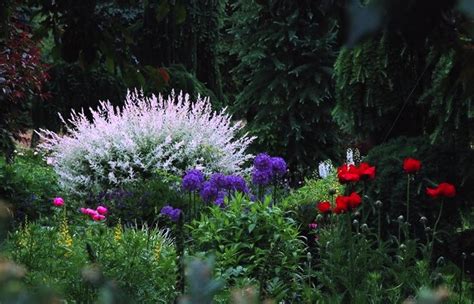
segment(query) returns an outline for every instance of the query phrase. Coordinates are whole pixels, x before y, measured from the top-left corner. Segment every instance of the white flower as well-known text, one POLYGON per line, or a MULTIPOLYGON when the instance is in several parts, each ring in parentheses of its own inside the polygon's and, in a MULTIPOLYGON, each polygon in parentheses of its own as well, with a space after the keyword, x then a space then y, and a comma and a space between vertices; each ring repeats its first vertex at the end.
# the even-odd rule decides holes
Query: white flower
POLYGON ((200 167, 206 173, 220 172, 227 173, 238 173, 243 171, 242 166, 253 157, 245 151, 254 138, 247 135, 237 136, 242 128, 241 124, 233 123, 231 117, 223 111, 219 113, 212 111, 209 99, 198 97, 194 103, 190 101, 189 95, 182 93, 176 96, 173 91, 166 99, 161 96, 144 97, 142 92, 128 92, 123 108, 115 107, 109 102, 101 102, 99 108, 90 110, 92 119, 87 118, 84 112, 78 113, 72 110, 71 117, 67 122, 61 117, 68 135, 62 136, 47 130, 40 130, 39 135, 44 141, 39 145, 40 149, 47 153, 47 162, 52 165, 60 178, 60 182, 64 189, 79 195, 85 195, 88 190, 106 189, 111 186, 117 186, 140 179, 143 174, 148 175, 160 169, 180 176, 185 170, 200 167))
POLYGON ((348 148, 346 152, 346 161, 347 165, 353 164, 351 165, 355 164, 354 159, 354 153, 352 149, 350 148, 348 148))
POLYGON ((334 168, 330 160, 325 160, 327 161, 320 162, 318 169, 319 173, 319 176, 324 179, 327 178, 334 169, 334 168))

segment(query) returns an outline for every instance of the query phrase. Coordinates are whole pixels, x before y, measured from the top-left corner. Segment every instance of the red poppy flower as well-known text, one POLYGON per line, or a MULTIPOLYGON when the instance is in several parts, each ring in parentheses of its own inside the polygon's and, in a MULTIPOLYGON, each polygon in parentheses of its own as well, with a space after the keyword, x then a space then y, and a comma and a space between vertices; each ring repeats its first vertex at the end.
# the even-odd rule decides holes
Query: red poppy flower
POLYGON ((418 160, 413 158, 407 158, 404 160, 403 167, 404 171, 409 174, 418 172, 421 168, 421 161, 418 160))
POLYGON ((323 201, 318 203, 317 208, 319 211, 319 212, 324 214, 332 212, 331 211, 331 206, 330 202, 326 201, 323 201))
POLYGON ((442 197, 448 197, 450 198, 455 196, 456 195, 456 191, 455 186, 449 183, 444 182, 439 184, 436 188, 426 188, 426 191, 427 195, 433 198, 442 197))
POLYGON ((426 191, 427 195, 431 197, 432 198, 437 198, 439 195, 439 189, 438 187, 436 188, 426 188, 426 191))
POLYGON ((365 162, 361 162, 358 168, 360 178, 363 179, 368 180, 366 179, 371 180, 375 178, 376 169, 375 166, 371 166, 367 163, 365 162))
POLYGON ((348 205, 352 208, 355 208, 359 206, 362 202, 362 199, 358 193, 354 192, 349 196, 347 198, 348 205))
POLYGON ((455 186, 449 183, 443 182, 438 185, 439 193, 441 196, 448 197, 453 197, 456 195, 456 191, 455 186))
POLYGON ((344 164, 338 168, 338 178, 340 183, 356 182, 359 181, 360 177, 358 168, 352 164, 348 165, 344 164))
POLYGON ((337 196, 335 202, 336 200, 336 206, 333 211, 334 213, 339 214, 343 213, 347 211, 349 206, 348 205, 348 197, 344 196, 337 196))

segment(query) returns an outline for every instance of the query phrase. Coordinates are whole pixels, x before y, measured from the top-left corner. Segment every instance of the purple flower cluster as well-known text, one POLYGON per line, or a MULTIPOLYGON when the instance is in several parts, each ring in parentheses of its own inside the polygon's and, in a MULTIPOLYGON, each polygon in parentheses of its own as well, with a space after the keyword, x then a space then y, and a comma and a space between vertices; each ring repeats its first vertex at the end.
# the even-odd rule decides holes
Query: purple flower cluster
POLYGON ((279 157, 272 157, 265 153, 260 153, 255 157, 254 162, 254 167, 252 173, 252 180, 254 184, 261 186, 265 186, 269 184, 274 179, 282 176, 286 173, 287 169, 287 165, 283 158, 279 157))
POLYGON ((224 202, 225 194, 228 193, 238 191, 244 193, 248 193, 248 189, 245 181, 242 177, 235 175, 225 175, 220 173, 216 173, 210 176, 208 181, 204 182, 202 188, 200 192, 201 198, 206 202, 214 202, 216 205, 223 206, 224 202))
POLYGON ((188 170, 182 180, 182 189, 190 192, 196 191, 200 191, 202 187, 205 180, 204 174, 199 170, 195 169, 191 169, 193 170, 188 170))
POLYGON ((178 221, 181 215, 182 211, 182 210, 178 208, 174 208, 168 205, 166 206, 165 206, 161 209, 160 214, 165 216, 169 218, 171 221, 176 222, 178 221))

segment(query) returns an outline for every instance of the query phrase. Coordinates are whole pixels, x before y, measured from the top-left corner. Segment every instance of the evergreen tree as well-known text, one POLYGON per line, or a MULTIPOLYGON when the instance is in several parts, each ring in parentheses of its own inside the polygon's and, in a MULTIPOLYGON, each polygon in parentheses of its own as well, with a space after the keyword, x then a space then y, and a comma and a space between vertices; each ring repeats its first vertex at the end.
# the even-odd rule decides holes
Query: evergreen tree
POLYGON ((229 47, 229 52, 237 61, 237 66, 231 70, 238 92, 233 109, 236 114, 247 121, 249 131, 258 138, 254 147, 256 151, 267 151, 272 154, 284 156, 289 162, 291 168, 300 172, 307 172, 316 166, 318 161, 334 156, 336 151, 336 129, 333 124, 330 113, 333 103, 332 67, 335 57, 337 25, 328 8, 323 5, 324 1, 261 1, 239 0, 231 3, 231 25, 227 31, 233 41, 229 47))

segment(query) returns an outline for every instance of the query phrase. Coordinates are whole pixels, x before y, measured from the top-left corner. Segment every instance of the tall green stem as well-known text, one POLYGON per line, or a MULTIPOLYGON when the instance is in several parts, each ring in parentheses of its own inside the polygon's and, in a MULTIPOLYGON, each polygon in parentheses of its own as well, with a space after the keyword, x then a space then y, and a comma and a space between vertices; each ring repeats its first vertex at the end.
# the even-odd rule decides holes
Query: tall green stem
POLYGON ((444 200, 442 200, 441 203, 440 210, 436 221, 433 228, 433 235, 431 244, 430 249, 429 261, 430 261, 432 256, 434 244, 436 240, 436 235, 437 229, 442 213, 444 204, 444 200))
POLYGON ((409 222, 409 215, 410 207, 409 209, 410 197, 410 174, 407 174, 407 185, 406 208, 406 220, 408 224, 409 222))
POLYGON ((350 213, 346 213, 347 225, 347 235, 349 243, 349 250, 348 254, 349 264, 349 279, 350 285, 349 283, 350 288, 349 289, 352 299, 355 299, 354 288, 353 278, 354 278, 353 272, 354 268, 353 262, 353 246, 352 231, 352 227, 350 213))
POLYGON ((379 206, 378 211, 378 240, 379 248, 381 248, 381 209, 379 206))

